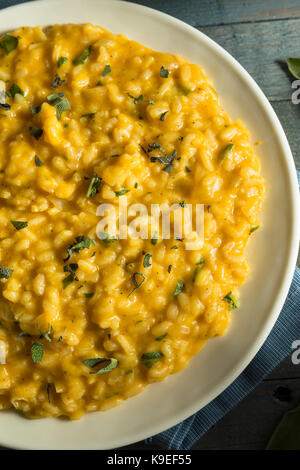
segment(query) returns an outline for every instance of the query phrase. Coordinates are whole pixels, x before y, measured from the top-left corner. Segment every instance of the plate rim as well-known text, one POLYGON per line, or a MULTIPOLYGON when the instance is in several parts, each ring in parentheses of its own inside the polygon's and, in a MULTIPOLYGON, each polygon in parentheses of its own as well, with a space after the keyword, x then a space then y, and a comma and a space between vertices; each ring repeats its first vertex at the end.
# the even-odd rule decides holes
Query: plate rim
MULTIPOLYGON (((229 387, 250 363, 269 335, 278 318, 287 296, 293 277, 299 246, 300 226, 297 222, 297 216, 300 212, 300 202, 298 182, 295 163, 287 138, 278 117, 269 101, 257 83, 241 64, 228 52, 221 46, 209 37, 194 27, 175 17, 150 7, 127 1, 113 0, 123 6, 126 5, 134 10, 140 10, 173 24, 174 28, 179 28, 184 32, 194 35, 196 40, 200 39, 202 43, 207 44, 226 59, 242 80, 252 89, 273 126, 274 132, 278 137, 284 158, 284 162, 288 170, 287 175, 289 179, 291 200, 293 207, 290 226, 289 250, 284 269, 282 270, 280 286, 266 319, 262 324, 260 332, 256 340, 238 362, 236 366, 214 390, 208 394, 204 404, 197 405, 203 398, 196 401, 189 405, 188 410, 178 411, 172 419, 147 429, 133 440, 124 436, 118 439, 117 447, 121 447, 150 437, 156 434, 163 432, 181 422, 203 408, 229 387)), ((63 0, 34 0, 0 9, 0 19, 8 11, 16 11, 33 7, 44 3, 61 5, 63 0)), ((34 449, 34 447, 14 443, 10 441, 6 441, 1 437, 1 444, 8 448, 21 449, 34 449)), ((115 442, 113 446, 104 446, 103 449, 112 449, 116 448, 115 442)), ((71 3, 78 0, 64 0, 65 3, 71 3)), ((5 28, 0 27, 0 35, 5 32, 5 28)), ((100 0, 109 4, 112 0, 100 0)), ((99 449, 99 447, 90 447, 90 449, 99 449)), ((43 448, 37 445, 35 449, 43 448)), ((55 449, 51 445, 48 449, 55 449)), ((96 3, 97 0, 88 0, 96 3)))

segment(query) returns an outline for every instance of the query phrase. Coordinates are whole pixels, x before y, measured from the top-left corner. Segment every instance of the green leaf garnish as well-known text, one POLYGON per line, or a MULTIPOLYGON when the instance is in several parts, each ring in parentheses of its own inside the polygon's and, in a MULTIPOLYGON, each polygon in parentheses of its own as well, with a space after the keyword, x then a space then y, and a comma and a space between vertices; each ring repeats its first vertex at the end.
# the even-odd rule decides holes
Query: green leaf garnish
POLYGON ((266 450, 300 450, 299 434, 300 424, 300 405, 293 409, 286 412, 277 426, 269 441, 267 445, 266 450))
POLYGON ((37 114, 41 112, 42 106, 40 105, 38 106, 31 106, 30 109, 32 113, 33 114, 37 114))
POLYGON ((111 67, 108 63, 107 66, 106 64, 102 73, 102 75, 103 77, 107 75, 111 72, 111 67))
POLYGON ((0 265, 0 279, 9 279, 12 274, 14 270, 6 267, 1 267, 0 265))
POLYGON ((100 188, 102 184, 102 179, 95 174, 94 174, 88 189, 86 196, 92 198, 98 193, 100 188))
POLYGON ((163 353, 159 352, 151 352, 149 353, 144 353, 141 358, 141 359, 143 363, 147 368, 151 368, 154 365, 163 357, 163 353))
POLYGON ((36 154, 35 157, 35 165, 38 167, 40 167, 44 165, 44 164, 36 154))
POLYGON ((117 239, 117 238, 113 236, 106 232, 100 232, 98 235, 101 240, 106 244, 108 245, 118 240, 117 239))
POLYGON ((232 150, 234 146, 234 145, 235 144, 231 143, 227 145, 221 152, 218 159, 223 160, 228 157, 232 150))
POLYGON ((191 173, 191 172, 190 168, 186 166, 185 169, 187 173, 191 173))
POLYGON ((230 310, 235 309, 240 307, 240 301, 233 295, 231 291, 222 299, 225 301, 229 303, 230 304, 229 307, 230 310))
POLYGON ((127 297, 128 297, 143 284, 146 278, 143 273, 137 272, 135 272, 132 277, 132 280, 135 287, 134 288, 128 295, 127 297))
POLYGON ((42 338, 43 336, 48 342, 52 342, 51 333, 52 328, 50 324, 48 325, 48 329, 46 332, 42 332, 39 328, 39 330, 42 338))
POLYGON ((62 112, 66 111, 71 109, 70 104, 67 98, 64 97, 64 93, 60 93, 58 94, 52 94, 47 96, 48 101, 52 106, 56 107, 57 113, 57 119, 60 120, 61 118, 62 112))
POLYGON ((51 83, 51 88, 54 89, 55 89, 60 86, 66 81, 60 78, 58 74, 57 75, 56 73, 55 78, 52 84, 51 83))
POLYGON ((174 164, 171 163, 169 164, 165 167, 164 166, 163 171, 168 172, 166 173, 170 174, 174 167, 174 164))
POLYGON ((84 238, 83 234, 80 236, 76 237, 76 242, 68 247, 67 250, 68 254, 67 258, 64 259, 64 261, 68 261, 71 257, 73 253, 73 252, 78 253, 83 249, 87 248, 88 249, 90 248, 91 244, 96 244, 95 240, 92 239, 88 237, 84 238))
POLYGON ((85 366, 92 369, 98 365, 103 363, 107 363, 108 364, 96 371, 89 372, 91 373, 89 374, 97 375, 109 372, 116 368, 118 365, 118 360, 113 358, 90 358, 92 359, 87 359, 81 362, 85 365, 85 366))
POLYGON ((154 100, 150 99, 148 102, 150 103, 148 104, 154 105, 155 105, 155 104, 154 100))
POLYGON ((185 208, 186 206, 186 202, 185 201, 181 201, 179 204, 180 207, 185 208))
POLYGON ((152 239, 151 238, 151 243, 152 245, 156 245, 158 241, 158 234, 159 233, 155 232, 152 239))
POLYGON ((300 79, 300 58, 287 58, 286 61, 290 72, 295 78, 300 79))
POLYGON ((80 54, 75 58, 73 60, 73 65, 76 65, 83 64, 86 62, 90 55, 92 50, 92 46, 90 45, 80 54))
POLYGON ((63 289, 65 289, 74 281, 74 277, 73 274, 69 274, 66 278, 64 278, 62 282, 63 284, 63 289))
POLYGON ((162 66, 160 70, 160 76, 163 78, 168 78, 169 74, 169 70, 166 69, 162 66))
POLYGON ((39 140, 43 133, 43 130, 33 126, 29 128, 31 135, 37 140, 39 140))
POLYGON ((160 121, 164 121, 165 119, 166 113, 167 115, 168 111, 166 111, 162 113, 160 117, 160 121))
POLYGON ((174 291, 174 297, 177 297, 182 291, 184 287, 184 284, 182 280, 179 280, 177 283, 177 284, 174 291))
POLYGON ((42 360, 44 352, 44 345, 38 342, 34 342, 31 347, 31 353, 32 359, 34 363, 38 363, 42 360))
POLYGON ((134 104, 138 104, 138 103, 143 101, 143 95, 139 95, 139 97, 135 97, 128 93, 127 93, 130 98, 133 99, 134 104))
POLYGON ((120 190, 115 192, 115 195, 118 197, 123 195, 129 192, 131 190, 127 190, 124 188, 120 190))
POLYGON ((15 228, 16 230, 20 230, 28 226, 28 222, 22 221, 12 221, 11 219, 11 223, 15 228))
POLYGON ((14 84, 10 87, 8 94, 13 98, 14 98, 16 94, 22 94, 20 95, 24 96, 24 92, 18 85, 14 84))
POLYGON ((155 341, 158 341, 159 342, 163 340, 167 335, 167 333, 164 334, 156 338, 155 337, 155 341))
POLYGON ((194 283, 197 277, 198 273, 200 270, 202 266, 205 262, 205 259, 203 258, 202 257, 198 263, 196 263, 196 267, 194 272, 192 282, 194 283))
POLYGON ((172 268, 172 265, 169 265, 168 268, 168 273, 170 273, 172 268))
POLYGON ((261 227, 258 225, 256 226, 251 227, 250 231, 249 229, 249 234, 251 234, 255 231, 259 229, 261 227))
POLYGON ((86 113, 81 115, 82 118, 91 118, 95 116, 96 112, 92 112, 90 113, 86 113))
POLYGON ((150 260, 152 256, 152 254, 147 253, 144 258, 143 265, 146 268, 152 266, 150 263, 150 260))
POLYGON ((57 62, 57 67, 59 68, 65 63, 68 61, 68 58, 64 57, 60 57, 57 62))
POLYGON ((17 48, 19 40, 17 37, 12 36, 8 34, 5 34, 3 38, 0 42, 0 48, 4 49, 7 55, 11 52, 17 48))
POLYGON ((7 111, 11 109, 11 105, 8 103, 0 103, 0 109, 7 111))
POLYGON ((84 294, 86 298, 92 298, 94 295, 94 293, 86 293, 84 294))

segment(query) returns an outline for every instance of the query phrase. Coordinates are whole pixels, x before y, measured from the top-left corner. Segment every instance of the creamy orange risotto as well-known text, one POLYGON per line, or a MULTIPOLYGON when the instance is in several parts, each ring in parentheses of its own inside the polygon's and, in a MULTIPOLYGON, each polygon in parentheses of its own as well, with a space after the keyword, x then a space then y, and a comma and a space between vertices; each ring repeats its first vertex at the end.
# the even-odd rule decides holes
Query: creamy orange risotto
POLYGON ((259 226, 257 215, 261 207, 264 191, 259 162, 246 129, 240 120, 234 121, 224 112, 217 93, 199 66, 191 64, 181 57, 153 51, 120 35, 114 35, 93 24, 21 28, 0 38, 0 127, 0 408, 16 408, 27 417, 67 416, 76 420, 86 412, 109 409, 138 393, 147 385, 183 369, 209 338, 225 333, 232 316, 238 315, 240 286, 250 273, 244 251, 250 236, 259 226), (102 202, 118 206, 120 196, 126 195, 129 204, 140 203, 148 208, 153 204, 204 204, 204 241, 191 250, 186 249, 186 239, 165 239, 158 233, 148 239, 134 238, 121 239, 109 233, 103 241, 95 234, 99 218, 95 211, 102 202))

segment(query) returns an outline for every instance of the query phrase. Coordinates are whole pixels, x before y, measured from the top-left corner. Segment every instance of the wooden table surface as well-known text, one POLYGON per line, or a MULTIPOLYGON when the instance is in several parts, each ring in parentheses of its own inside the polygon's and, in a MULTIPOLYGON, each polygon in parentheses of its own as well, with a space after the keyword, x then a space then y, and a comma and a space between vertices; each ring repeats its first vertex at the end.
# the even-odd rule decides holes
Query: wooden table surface
MULTIPOLYGON (((300 0, 154 0, 139 0, 134 2, 163 11, 184 21, 197 28, 220 44, 240 62, 256 81, 269 99, 283 126, 290 144, 298 171, 300 169, 300 107, 291 103, 291 78, 285 64, 286 56, 300 56, 300 0)), ((195 444, 194 449, 264 449, 270 435, 283 414, 289 409, 295 407, 300 400, 300 366, 293 365, 289 356, 245 399, 195 444)), ((123 448, 129 450, 158 449, 142 442, 123 448)), ((0 0, 0 9, 10 5, 14 0, 0 0)), ((22 3, 18 0, 14 3, 22 3)))

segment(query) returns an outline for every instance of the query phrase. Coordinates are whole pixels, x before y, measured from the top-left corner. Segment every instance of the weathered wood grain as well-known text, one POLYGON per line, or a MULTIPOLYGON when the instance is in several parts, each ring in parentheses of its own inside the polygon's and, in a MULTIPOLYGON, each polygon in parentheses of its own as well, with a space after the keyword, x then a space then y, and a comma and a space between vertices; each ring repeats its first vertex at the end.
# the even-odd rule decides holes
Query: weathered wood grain
POLYGON ((194 26, 216 25, 256 21, 281 19, 286 18, 300 17, 300 7, 299 0, 287 0, 283 1, 265 0, 248 0, 244 1, 236 0, 149 0, 137 0, 133 3, 136 3, 163 11, 184 21, 194 26))
POLYGON ((296 57, 300 56, 300 19, 293 19, 268 22, 264 22, 218 26, 198 28, 218 43, 237 59, 252 76, 256 81, 271 101, 289 100, 291 97, 291 83, 293 79, 289 72, 285 63, 287 57, 296 57))

